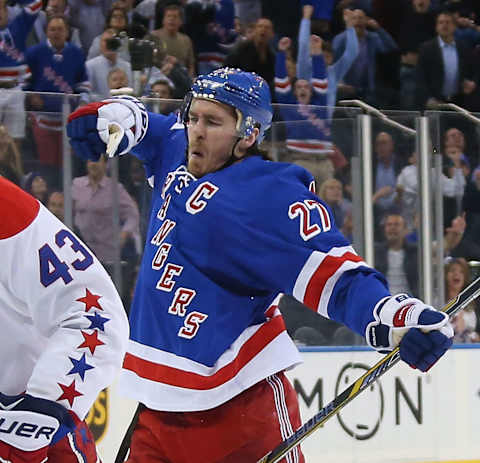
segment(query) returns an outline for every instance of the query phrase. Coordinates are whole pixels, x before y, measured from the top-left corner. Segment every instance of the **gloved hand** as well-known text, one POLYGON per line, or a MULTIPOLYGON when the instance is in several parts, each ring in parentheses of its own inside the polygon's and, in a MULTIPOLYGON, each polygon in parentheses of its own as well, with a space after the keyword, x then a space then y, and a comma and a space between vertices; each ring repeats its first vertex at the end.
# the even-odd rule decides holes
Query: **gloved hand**
POLYGON ((375 307, 373 312, 374 320, 366 326, 366 339, 370 346, 381 352, 389 352, 399 345, 400 349, 400 357, 412 367, 426 372, 451 346, 454 333, 447 314, 436 310, 432 307, 425 304, 418 299, 410 297, 406 294, 400 294, 382 299, 375 307))
POLYGON ((108 152, 110 156, 121 155, 129 151, 142 140, 146 133, 148 125, 148 114, 143 104, 135 98, 127 96, 123 96, 84 105, 69 115, 67 126, 67 133, 71 144, 77 155, 87 160, 97 161, 101 155, 107 151, 107 145, 110 141, 108 152), (109 137, 112 133, 116 134, 116 139, 109 137))
POLYGON ((46 461, 49 446, 55 444, 68 433, 74 430, 79 421, 75 414, 69 411, 59 403, 45 399, 37 398, 27 394, 23 394, 12 396, 0 394, 0 461, 15 463, 40 463, 46 461))

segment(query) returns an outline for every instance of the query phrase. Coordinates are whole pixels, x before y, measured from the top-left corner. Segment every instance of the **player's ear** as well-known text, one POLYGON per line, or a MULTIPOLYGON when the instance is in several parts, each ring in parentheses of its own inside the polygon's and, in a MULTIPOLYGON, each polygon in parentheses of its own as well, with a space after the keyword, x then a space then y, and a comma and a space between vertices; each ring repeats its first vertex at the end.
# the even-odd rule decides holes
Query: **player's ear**
POLYGON ((243 158, 247 150, 252 146, 253 146, 256 141, 259 134, 259 130, 258 128, 254 128, 252 132, 249 136, 241 138, 239 142, 237 144, 235 150, 235 156, 240 159, 243 158))

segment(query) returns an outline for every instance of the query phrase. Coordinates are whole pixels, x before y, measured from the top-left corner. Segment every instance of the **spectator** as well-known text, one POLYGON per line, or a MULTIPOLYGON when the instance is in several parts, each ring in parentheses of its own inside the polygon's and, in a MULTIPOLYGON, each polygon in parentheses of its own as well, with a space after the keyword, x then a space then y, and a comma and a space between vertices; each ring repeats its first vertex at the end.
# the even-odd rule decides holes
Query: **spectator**
POLYGON ((234 0, 234 11, 235 17, 237 17, 242 25, 254 24, 261 18, 262 14, 262 4, 261 0, 234 0))
MULTIPOLYGON (((342 89, 341 99, 346 98, 357 98, 365 100, 372 104, 376 104, 376 99, 375 95, 376 89, 375 77, 376 73, 376 61, 377 55, 395 51, 397 50, 397 45, 391 36, 372 18, 368 18, 363 10, 357 9, 354 12, 354 25, 359 44, 359 52, 355 60, 344 78, 342 89)), ((344 31, 334 37, 333 42, 334 57, 335 61, 339 60, 347 47, 347 36, 348 32, 344 31)))
POLYGON ((466 139, 465 135, 463 131, 456 127, 449 127, 445 132, 443 138, 443 146, 444 152, 448 151, 450 147, 456 147, 460 150, 461 154, 461 160, 469 166, 477 162, 477 157, 476 153, 472 153, 471 150, 467 149, 466 139))
POLYGON ((238 35, 234 28, 233 5, 232 0, 221 0, 215 3, 197 1, 187 4, 186 9, 189 20, 186 25, 186 31, 194 44, 197 61, 197 68, 198 74, 205 74, 213 70, 223 66, 227 53, 232 49, 236 42, 238 35))
MULTIPOLYGON (((357 35, 353 26, 355 20, 353 11, 345 8, 344 13, 344 19, 346 27, 346 42, 344 52, 336 62, 333 62, 333 53, 331 47, 324 42, 323 55, 327 68, 327 76, 328 82, 326 102, 328 106, 328 114, 330 118, 336 103, 337 88, 345 75, 358 55, 359 45, 357 35)), ((312 59, 310 53, 310 27, 311 17, 314 11, 312 5, 305 5, 303 8, 303 18, 300 25, 300 29, 298 38, 297 77, 300 79, 310 80, 312 73, 312 59)))
MULTIPOLYGON (((302 4, 301 0, 262 0, 262 17, 267 18, 274 24, 275 30, 277 37, 287 36, 293 40, 295 40, 298 34, 299 25, 301 20, 302 4)), ((318 0, 324 3, 330 0, 318 0)), ((319 30, 317 35, 321 35, 319 30)))
MULTIPOLYGON (((172 86, 168 80, 161 79, 154 82, 151 87, 150 97, 161 100, 171 100, 173 95, 172 94, 172 86)), ((153 112, 164 114, 168 114, 174 110, 171 102, 165 101, 156 101, 150 105, 153 112)))
POLYGON ((10 181, 18 186, 20 185, 21 181, 20 177, 18 175, 14 169, 8 164, 2 161, 0 161, 0 177, 4 177, 10 181))
POLYGON ((0 162, 9 165, 15 172, 18 177, 23 177, 23 167, 22 158, 19 150, 15 142, 8 132, 7 128, 3 125, 0 125, 0 162))
POLYGON ((311 25, 312 34, 320 35, 322 38, 330 40, 332 38, 331 31, 331 23, 333 16, 335 0, 301 0, 302 9, 304 10, 306 6, 312 6, 311 25))
MULTIPOLYGON (((415 151, 409 159, 410 164, 404 167, 398 176, 396 186, 397 202, 401 213, 405 219, 409 230, 415 229, 415 215, 418 208, 418 183, 417 154, 415 151)), ((465 184, 465 179, 461 169, 451 168, 448 176, 443 173, 438 181, 441 182, 442 190, 444 198, 453 198, 456 205, 456 198, 463 195, 465 184)), ((434 168, 432 168, 432 179, 433 177, 432 188, 436 183, 434 168)), ((455 215, 454 215, 449 214, 448 224, 455 215)), ((454 213, 458 213, 458 208, 454 207, 454 213)))
POLYGON ((349 242, 351 244, 353 244, 353 212, 351 208, 345 213, 344 218, 343 225, 341 229, 342 233, 349 242))
POLYGON ((472 172, 471 180, 467 183, 463 200, 463 208, 464 214, 456 219, 459 223, 456 228, 458 229, 457 234, 457 238, 453 245, 450 246, 451 250, 448 254, 454 257, 464 257, 470 260, 480 260, 480 246, 478 243, 478 238, 480 231, 480 170, 478 167, 472 172))
POLYGON ((400 79, 400 97, 399 99, 401 108, 407 110, 413 110, 417 109, 415 98, 416 88, 416 67, 418 60, 420 46, 428 40, 432 39, 435 35, 435 15, 431 8, 431 4, 430 0, 413 0, 410 2, 405 2, 401 8, 400 19, 398 22, 398 43, 401 54, 400 79))
POLYGON ((385 214, 395 211, 396 194, 395 190, 397 183, 397 177, 404 165, 401 159, 395 152, 395 146, 392 136, 386 132, 381 132, 376 135, 374 150, 375 150, 374 167, 374 191, 373 200, 375 208, 376 218, 376 224, 380 223, 385 214))
POLYGON ((153 31, 153 34, 162 39, 165 45, 165 50, 167 54, 173 56, 184 66, 188 69, 190 77, 196 76, 195 67, 195 59, 192 42, 188 36, 180 31, 183 21, 183 12, 182 7, 176 4, 166 5, 164 10, 164 14, 161 28, 153 31))
MULTIPOLYGON (((123 8, 117 7, 112 7, 108 14, 105 25, 105 30, 107 29, 112 30, 114 36, 122 32, 126 32, 128 27, 128 18, 127 13, 123 8)), ((87 60, 94 58, 102 54, 101 43, 103 33, 95 37, 88 51, 87 60)), ((122 47, 118 50, 116 50, 121 58, 126 61, 130 61, 130 57, 128 47, 122 47)))
POLYGON ((112 95, 119 92, 112 92, 112 90, 118 90, 123 91, 124 94, 132 94, 133 89, 129 87, 128 76, 126 72, 122 69, 118 68, 114 68, 109 71, 107 78, 108 86, 112 95))
MULTIPOLYGON (((48 19, 54 16, 62 16, 69 17, 69 8, 67 0, 48 0, 45 10, 39 11, 38 16, 36 20, 32 32, 33 38, 33 44, 41 43, 47 40, 46 34, 46 30, 48 19)), ((69 25, 69 34, 68 41, 79 47, 81 47, 80 37, 78 29, 69 25)))
POLYGON ((107 163, 103 157, 97 162, 87 161, 87 176, 74 178, 72 186, 72 194, 74 214, 74 223, 85 242, 94 252, 101 262, 107 265, 113 263, 116 258, 116 239, 113 226, 114 216, 113 204, 115 195, 118 199, 121 231, 119 237, 119 244, 121 249, 125 246, 128 240, 135 239, 139 236, 139 214, 137 206, 122 184, 116 183, 106 175, 107 163))
POLYGON ((317 188, 328 178, 334 177, 334 165, 330 157, 334 153, 330 137, 330 126, 325 109, 327 85, 325 64, 322 54, 322 40, 319 36, 311 35, 311 50, 313 66, 312 81, 299 79, 295 82, 293 91, 286 71, 286 52, 291 48, 291 39, 287 37, 280 39, 278 46, 279 48, 276 59, 275 92, 276 99, 280 104, 280 113, 286 124, 287 137, 286 146, 288 151, 286 160, 301 165, 311 172, 314 177, 317 188))
MULTIPOLYGON (((187 70, 184 66, 180 64, 174 56, 167 55, 157 59, 150 71, 150 77, 143 92, 149 93, 153 83, 159 80, 163 80, 168 81, 172 88, 172 98, 177 99, 182 99, 189 90, 191 83, 191 79, 187 70)), ((156 40, 161 40, 154 36, 156 40)))
POLYGON ((72 26, 78 28, 83 51, 86 55, 95 37, 99 35, 104 29, 105 24, 111 4, 111 0, 69 0, 69 21, 72 26))
POLYGON ((417 246, 407 242, 405 238, 407 230, 404 218, 398 214, 387 214, 383 222, 383 226, 385 241, 381 242, 375 244, 375 265, 386 277, 391 292, 407 293, 418 298, 417 246))
POLYGON ((115 34, 114 29, 107 29, 102 33, 100 45, 101 55, 91 59, 87 60, 86 65, 88 75, 91 86, 91 92, 101 99, 110 96, 110 88, 108 82, 108 76, 110 71, 117 68, 123 70, 128 77, 127 86, 132 87, 133 85, 132 71, 130 63, 124 60, 118 56, 118 52, 109 49, 108 42, 115 34))
POLYGON ((66 41, 68 34, 68 25, 65 17, 55 16, 48 19, 47 32, 47 42, 33 46, 27 51, 26 60, 32 72, 32 79, 27 89, 36 92, 29 95, 30 108, 37 112, 32 114, 33 124, 33 132, 36 145, 38 158, 44 166, 49 166, 53 172, 62 164, 62 96, 43 95, 39 92, 70 94, 76 93, 80 94, 83 101, 87 100, 90 87, 85 66, 85 62, 82 50, 76 46, 66 41))
POLYGON ((275 58, 275 54, 271 47, 270 43, 274 35, 274 30, 272 22, 266 18, 259 18, 256 23, 252 39, 241 42, 233 49, 226 59, 225 64, 230 67, 239 68, 243 70, 256 72, 266 80, 271 90, 274 88, 275 58))
POLYGON ((48 197, 47 203, 47 207, 60 221, 64 222, 64 196, 63 192, 57 191, 52 191, 48 197))
POLYGON ((468 14, 468 9, 462 9, 460 5, 457 8, 453 7, 449 8, 453 15, 456 25, 455 35, 455 39, 463 42, 468 48, 472 49, 480 44, 480 27, 476 24, 474 19, 468 14))
POLYGON ((460 214, 462 210, 462 201, 466 184, 466 180, 469 175, 470 169, 469 164, 462 157, 462 153, 459 147, 454 145, 450 145, 445 148, 443 160, 444 160, 444 175, 454 182, 453 191, 449 194, 444 196, 444 202, 443 206, 444 210, 444 217, 445 223, 449 223, 452 219, 460 214))
POLYGON ((423 44, 420 49, 417 67, 417 103, 420 108, 435 109, 443 102, 453 102, 462 106, 468 97, 476 89, 476 84, 473 78, 473 70, 471 65, 470 52, 463 43, 454 39, 456 25, 452 14, 447 11, 442 11, 437 15, 436 22, 437 37, 423 44))
POLYGON ((325 201, 332 211, 336 226, 342 230, 346 216, 351 210, 352 206, 351 202, 343 197, 343 186, 341 182, 335 178, 331 178, 326 180, 321 184, 318 192, 318 196, 325 201))
POLYGON ((152 189, 146 179, 146 175, 144 165, 139 159, 129 155, 130 163, 127 178, 125 184, 125 188, 138 205, 140 217, 140 229, 141 243, 144 243, 148 229, 148 223, 149 219, 152 194, 152 189))
POLYGON ((18 148, 25 135, 25 117, 24 104, 25 96, 20 87, 30 75, 25 60, 26 43, 27 37, 41 8, 41 1, 36 0, 32 2, 19 2, 24 6, 19 14, 10 20, 6 2, 0 1, 0 123, 6 126, 8 132, 16 141, 18 148))
MULTIPOLYGON (((470 283, 470 270, 467 261, 463 258, 456 258, 448 261, 445 266, 445 300, 450 300, 456 298, 461 291, 470 283)), ((454 342, 461 343, 465 343, 480 342, 480 336, 477 329, 478 325, 478 321, 475 309, 477 303, 473 302, 468 307, 452 317, 451 323, 454 329, 454 342)))
POLYGON ((31 172, 25 177, 24 182, 24 190, 29 193, 37 199, 44 205, 47 203, 48 193, 48 186, 46 178, 38 172, 31 172))

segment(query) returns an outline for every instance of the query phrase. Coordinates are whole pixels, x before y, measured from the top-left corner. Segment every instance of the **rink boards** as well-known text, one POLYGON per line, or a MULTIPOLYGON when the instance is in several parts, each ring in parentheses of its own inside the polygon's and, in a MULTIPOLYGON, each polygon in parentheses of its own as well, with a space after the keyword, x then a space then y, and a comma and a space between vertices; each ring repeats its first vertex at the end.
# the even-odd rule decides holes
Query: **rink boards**
MULTIPOLYGON (((480 346, 461 346, 453 348, 429 373, 423 374, 401 363, 388 372, 376 383, 362 393, 301 445, 308 463, 421 463, 431 462, 454 463, 480 463, 480 440, 478 436, 480 427, 480 346)), ((304 348, 302 352, 304 363, 287 373, 298 394, 303 422, 309 418, 361 375, 380 358, 378 354, 366 348, 304 348)), ((136 407, 135 403, 117 395, 115 385, 100 396, 88 418, 97 440, 99 449, 106 463, 113 463, 115 454, 136 407)))

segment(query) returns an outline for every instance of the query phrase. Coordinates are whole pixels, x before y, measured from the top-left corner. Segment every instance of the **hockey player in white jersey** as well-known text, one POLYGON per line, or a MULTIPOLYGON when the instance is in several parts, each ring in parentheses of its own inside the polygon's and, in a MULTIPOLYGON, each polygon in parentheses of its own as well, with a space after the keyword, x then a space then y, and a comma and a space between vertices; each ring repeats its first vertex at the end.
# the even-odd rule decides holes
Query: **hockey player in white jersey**
MULTIPOLYGON (((185 100, 182 116, 147 113, 141 102, 127 96, 86 105, 70 115, 67 131, 76 154, 96 161, 112 139, 107 151, 120 155, 130 151, 143 161, 153 192, 149 229, 130 315, 131 335, 120 381, 124 392, 141 403, 130 446, 129 463, 171 462, 176 463, 241 463, 257 461, 301 425, 296 394, 283 372, 301 361, 297 349, 287 333, 278 307, 279 293, 289 293, 320 314, 343 323, 364 336, 373 348, 388 352, 400 343, 401 358, 424 372, 450 347, 453 334, 446 315, 405 294, 391 296, 384 277, 365 263, 336 228, 330 210, 312 191, 313 177, 300 166, 263 160, 257 145, 271 124, 272 112, 269 88, 261 76, 226 67, 197 78, 185 100)), ((304 462, 301 450, 295 447, 282 462, 304 462)))
POLYGON ((101 390, 112 382, 120 369, 128 338, 128 323, 122 303, 109 276, 88 248, 61 222, 37 200, 4 178, 0 176, 0 325, 2 332, 0 343, 0 360, 2 367, 0 378, 0 462, 11 463, 96 463, 100 461, 92 434, 83 420, 101 390))

